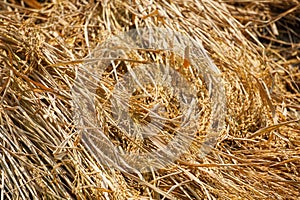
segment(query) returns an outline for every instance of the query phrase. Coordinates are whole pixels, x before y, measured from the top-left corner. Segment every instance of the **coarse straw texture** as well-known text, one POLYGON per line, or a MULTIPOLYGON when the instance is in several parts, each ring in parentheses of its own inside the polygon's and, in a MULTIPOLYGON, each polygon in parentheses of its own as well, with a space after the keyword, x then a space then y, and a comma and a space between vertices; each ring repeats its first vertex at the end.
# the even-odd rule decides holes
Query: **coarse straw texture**
MULTIPOLYGON (((0 1, 0 189, 0 199, 248 199, 298 199, 300 195, 300 48, 300 2, 296 0, 259 0, 255 1, 239 0, 207 0, 141 1, 137 0, 129 1, 50 1, 40 3, 35 0, 22 1, 0 1), (172 166, 150 173, 130 174, 100 165, 82 143, 80 132, 75 125, 72 112, 72 96, 71 91, 77 71, 91 52, 108 36, 134 28, 139 29, 143 27, 163 27, 184 33, 202 44, 220 71, 225 82, 227 107, 226 128, 220 135, 216 145, 206 157, 200 158, 194 155, 192 147, 190 153, 183 156, 172 166)), ((200 124, 200 129, 205 130, 209 113, 209 107, 200 124)))

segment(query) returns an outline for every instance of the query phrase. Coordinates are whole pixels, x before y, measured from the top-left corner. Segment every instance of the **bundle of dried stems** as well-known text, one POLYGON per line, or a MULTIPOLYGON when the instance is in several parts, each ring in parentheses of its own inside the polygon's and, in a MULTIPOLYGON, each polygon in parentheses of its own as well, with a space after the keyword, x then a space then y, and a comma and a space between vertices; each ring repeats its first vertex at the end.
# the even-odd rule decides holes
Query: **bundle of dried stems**
MULTIPOLYGON (((48 1, 41 3, 34 0, 0 2, 0 187, 0 199, 174 199, 297 199, 300 195, 300 60, 300 2, 296 0, 265 0, 261 1, 233 0, 206 0, 144 1, 136 0, 124 2, 120 0, 92 2, 75 0, 69 1, 48 1), (131 174, 102 166, 82 144, 80 132, 75 125, 72 112, 71 89, 78 69, 93 50, 111 34, 116 34, 133 28, 138 29, 143 27, 162 27, 181 32, 201 42, 220 71, 226 84, 227 111, 226 118, 226 128, 219 137, 216 145, 206 157, 201 159, 193 155, 193 150, 173 165, 151 173, 131 174)), ((203 113, 202 126, 206 126, 209 115, 203 113)), ((172 112, 177 112, 175 107, 171 107, 172 112)), ((114 81, 107 79, 108 84, 114 81)), ((158 53, 157 57, 164 57, 158 53)))

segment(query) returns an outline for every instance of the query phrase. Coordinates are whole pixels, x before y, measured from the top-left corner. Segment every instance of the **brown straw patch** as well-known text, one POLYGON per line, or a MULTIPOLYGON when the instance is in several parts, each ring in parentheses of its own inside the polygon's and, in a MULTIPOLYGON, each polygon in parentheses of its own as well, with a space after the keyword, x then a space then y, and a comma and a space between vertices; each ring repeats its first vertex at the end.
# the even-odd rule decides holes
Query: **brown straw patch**
MULTIPOLYGON (((223 0, 189 1, 102 1, 98 2, 72 1, 47 1, 43 3, 33 0, 0 2, 0 199, 163 199, 298 199, 300 195, 300 123, 300 59, 299 55, 300 41, 300 2, 296 0, 268 1, 223 0), (83 62, 88 62, 88 55, 109 36, 134 28, 139 29, 143 27, 165 27, 180 32, 202 44, 220 71, 226 84, 226 100, 227 104, 226 127, 218 139, 217 144, 205 158, 197 157, 196 152, 199 144, 191 145, 190 151, 179 158, 174 165, 153 172, 136 174, 125 173, 99 164, 82 143, 81 134, 73 119, 71 90, 77 71, 83 62)), ((199 142, 207 129, 210 111, 208 107, 199 121, 199 142)), ((185 49, 182 72, 189 76, 187 69, 191 68, 189 49, 185 49)), ((154 49, 150 54, 156 54, 159 59, 175 59, 174 55, 167 58, 154 49)), ((130 61, 146 63, 134 56, 130 61)), ((107 87, 112 87, 113 80, 107 79, 107 87)), ((127 140, 118 136, 117 131, 114 140, 127 140)), ((107 129, 112 129, 110 124, 103 122, 107 129)), ((176 109, 172 106, 172 112, 177 113, 176 109)), ((157 139, 156 143, 165 141, 157 139)))

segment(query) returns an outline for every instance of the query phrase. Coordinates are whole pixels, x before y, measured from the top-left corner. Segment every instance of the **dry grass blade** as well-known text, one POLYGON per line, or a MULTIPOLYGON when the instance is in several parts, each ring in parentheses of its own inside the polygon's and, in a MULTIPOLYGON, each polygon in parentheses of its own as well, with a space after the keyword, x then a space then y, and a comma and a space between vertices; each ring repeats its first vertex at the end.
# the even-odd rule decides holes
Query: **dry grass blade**
POLYGON ((253 138, 261 135, 265 133, 273 131, 280 128, 281 127, 285 125, 292 124, 290 123, 295 123, 300 121, 298 118, 297 120, 293 120, 285 122, 284 122, 270 126, 263 128, 257 131, 249 136, 248 139, 252 139, 253 138))

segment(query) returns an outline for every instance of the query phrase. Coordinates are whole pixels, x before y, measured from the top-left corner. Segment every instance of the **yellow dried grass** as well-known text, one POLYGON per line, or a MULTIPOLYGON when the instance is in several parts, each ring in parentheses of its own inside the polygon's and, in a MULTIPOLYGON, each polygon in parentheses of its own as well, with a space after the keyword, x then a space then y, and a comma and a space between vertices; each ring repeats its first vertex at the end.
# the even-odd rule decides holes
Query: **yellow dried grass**
POLYGON ((55 1, 48 3, 42 3, 40 8, 35 0, 13 3, 4 1, 0 3, 0 142, 0 177, 1 199, 179 199, 297 199, 300 195, 300 123, 300 95, 299 48, 300 44, 299 9, 300 2, 296 0, 272 1, 215 1, 211 0, 199 1, 105 1, 101 2, 69 1, 55 1), (76 128, 72 117, 71 90, 76 74, 76 69, 90 52, 109 35, 144 26, 166 27, 186 34, 202 43, 221 72, 226 83, 227 105, 226 129, 209 155, 202 159, 188 155, 180 160, 172 167, 155 172, 136 175, 122 172, 102 166, 94 159, 82 144, 79 132, 76 128))

